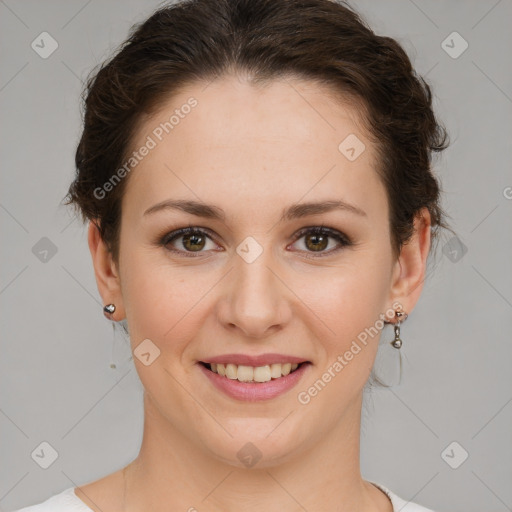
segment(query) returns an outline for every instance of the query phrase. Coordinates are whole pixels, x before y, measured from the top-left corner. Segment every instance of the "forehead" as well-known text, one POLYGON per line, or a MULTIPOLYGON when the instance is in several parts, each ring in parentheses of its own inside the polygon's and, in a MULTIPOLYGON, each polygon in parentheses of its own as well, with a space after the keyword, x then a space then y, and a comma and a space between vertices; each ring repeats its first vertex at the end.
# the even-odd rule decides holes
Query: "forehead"
MULTIPOLYGON (((147 135, 152 133, 159 143, 166 139, 168 148, 175 139, 180 141, 174 146, 182 146, 185 141, 187 151, 193 143, 197 149, 208 144, 217 147, 229 145, 233 146, 244 141, 291 142, 294 137, 299 145, 305 143, 318 149, 337 150, 339 136, 356 133, 365 138, 360 107, 354 100, 335 95, 332 87, 314 82, 290 78, 276 79, 260 84, 253 84, 242 78, 229 75, 209 83, 199 82, 191 83, 172 96, 149 118, 144 120, 135 139, 136 145, 147 135)), ((172 151, 179 151, 181 147, 174 147, 172 151)))
POLYGON ((144 120, 131 146, 135 151, 151 140, 151 148, 130 176, 124 199, 139 210, 170 196, 178 195, 203 199, 224 193, 224 198, 243 197, 250 203, 272 198, 283 200, 285 195, 295 202, 310 191, 320 196, 336 190, 362 196, 378 185, 375 170, 375 152, 364 130, 358 106, 335 99, 332 89, 319 84, 296 79, 274 80, 264 85, 254 85, 237 77, 225 77, 210 83, 193 83, 171 97, 151 118, 144 120))

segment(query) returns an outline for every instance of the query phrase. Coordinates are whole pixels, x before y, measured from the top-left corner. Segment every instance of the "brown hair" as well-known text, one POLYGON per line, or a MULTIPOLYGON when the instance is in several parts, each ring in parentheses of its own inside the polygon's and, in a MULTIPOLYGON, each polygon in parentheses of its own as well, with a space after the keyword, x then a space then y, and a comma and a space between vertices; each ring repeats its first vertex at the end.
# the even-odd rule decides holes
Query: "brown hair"
POLYGON ((437 121, 433 111, 431 89, 424 79, 416 74, 406 53, 394 39, 376 35, 347 3, 328 0, 185 0, 159 9, 145 21, 132 27, 129 37, 113 57, 88 79, 84 93, 84 128, 76 153, 76 176, 68 191, 66 204, 72 204, 81 211, 82 219, 96 221, 102 237, 118 263, 121 203, 128 176, 101 199, 93 192, 105 184, 126 159, 131 141, 143 117, 153 112, 175 92, 194 81, 209 81, 232 72, 247 75, 255 83, 288 76, 311 80, 330 86, 340 93, 340 98, 356 100, 360 105, 368 131, 377 148, 380 167, 378 171, 386 187, 390 209, 390 227, 393 247, 396 252, 412 235, 414 218, 423 207, 429 208, 434 236, 439 226, 447 227, 439 201, 440 187, 431 169, 431 155, 446 148, 448 144, 447 132, 437 121))

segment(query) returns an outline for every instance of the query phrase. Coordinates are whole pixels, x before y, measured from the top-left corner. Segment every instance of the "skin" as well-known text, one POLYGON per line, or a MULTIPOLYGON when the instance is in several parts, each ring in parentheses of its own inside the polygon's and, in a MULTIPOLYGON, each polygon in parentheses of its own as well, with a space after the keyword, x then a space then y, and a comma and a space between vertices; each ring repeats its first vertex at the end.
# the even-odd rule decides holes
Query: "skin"
POLYGON ((132 146, 138 149, 155 127, 193 96, 199 103, 131 172, 123 200, 119 260, 116 265, 93 223, 89 224, 88 239, 98 286, 104 304, 115 303, 114 321, 127 318, 133 350, 148 337, 160 349, 160 356, 146 367, 136 356, 133 361, 144 388, 144 434, 139 456, 123 470, 76 489, 76 493, 92 510, 163 511, 173 510, 244 511, 393 511, 386 495, 361 477, 359 461, 362 394, 375 358, 380 336, 375 336, 306 406, 298 402, 297 393, 308 389, 350 346, 357 335, 398 302, 410 314, 421 293, 430 241, 430 217, 425 209, 416 218, 413 238, 395 256, 392 251, 387 193, 377 173, 376 151, 363 129, 356 107, 336 101, 325 86, 296 79, 275 80, 263 87, 251 85, 243 77, 225 76, 208 85, 193 83, 174 96, 151 118, 145 119, 132 146), (260 402, 241 402, 221 394, 198 369, 197 361, 225 353, 261 354, 270 352, 299 356, 313 363, 297 386, 281 396, 260 402), (225 221, 201 218, 175 209, 144 216, 146 209, 169 198, 198 200, 224 209, 225 221), (279 223, 282 210, 295 202, 341 200, 361 208, 365 216, 341 209, 279 223), (344 233, 353 243, 327 255, 340 244, 333 238, 322 248, 323 256, 311 249, 311 236, 295 236, 301 228, 322 225, 344 233), (197 254, 180 237, 165 248, 157 242, 161 235, 189 225, 208 229, 212 235, 197 254), (349 161, 337 148, 349 134, 356 134, 367 148, 355 161, 349 161), (248 235, 258 241, 264 252, 253 262, 248 264, 235 250, 248 235), (261 452, 261 459, 251 468, 244 467, 236 453, 249 441, 261 452), (123 476, 126 476, 127 492, 123 506, 123 476))

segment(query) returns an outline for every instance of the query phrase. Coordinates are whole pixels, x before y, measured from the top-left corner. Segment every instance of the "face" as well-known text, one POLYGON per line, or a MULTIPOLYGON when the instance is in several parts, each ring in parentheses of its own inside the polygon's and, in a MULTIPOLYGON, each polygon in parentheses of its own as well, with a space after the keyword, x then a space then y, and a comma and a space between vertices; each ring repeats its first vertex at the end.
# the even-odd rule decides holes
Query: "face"
POLYGON ((129 176, 122 206, 119 271, 119 296, 115 298, 128 320, 134 361, 156 421, 165 423, 169 433, 218 459, 239 466, 250 441, 262 457, 258 467, 270 466, 297 456, 322 440, 337 435, 349 416, 358 414, 357 406, 374 361, 383 317, 402 298, 396 288, 400 268, 392 251, 386 191, 376 172, 376 152, 362 128, 356 109, 336 101, 322 85, 298 80, 276 81, 260 88, 233 77, 225 77, 208 85, 196 83, 184 89, 141 126, 132 148, 149 147, 129 176))

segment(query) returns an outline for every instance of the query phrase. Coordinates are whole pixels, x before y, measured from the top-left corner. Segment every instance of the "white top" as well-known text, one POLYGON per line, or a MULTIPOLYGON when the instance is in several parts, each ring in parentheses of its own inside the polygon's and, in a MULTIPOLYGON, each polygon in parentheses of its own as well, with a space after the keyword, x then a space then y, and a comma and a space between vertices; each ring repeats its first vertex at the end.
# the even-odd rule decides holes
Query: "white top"
MULTIPOLYGON (((83 501, 78 498, 74 492, 74 487, 70 487, 58 494, 51 497, 44 502, 13 511, 14 512, 93 512, 83 501)), ((394 512, 435 512, 420 505, 404 500, 396 495, 388 489, 381 485, 374 482, 370 482, 386 493, 392 503, 394 512)))

